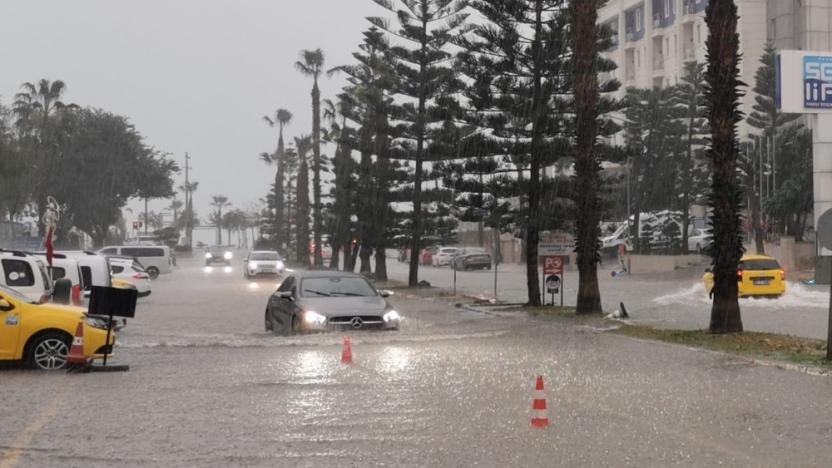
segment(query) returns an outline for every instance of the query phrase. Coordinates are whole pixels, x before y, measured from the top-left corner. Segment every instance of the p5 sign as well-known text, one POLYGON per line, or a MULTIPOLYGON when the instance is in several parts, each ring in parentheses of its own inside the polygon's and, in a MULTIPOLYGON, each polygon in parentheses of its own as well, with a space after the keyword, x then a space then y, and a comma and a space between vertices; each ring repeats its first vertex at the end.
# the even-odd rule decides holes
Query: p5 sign
POLYGON ((545 256, 543 263, 544 275, 559 275, 563 273, 563 257, 559 256, 545 256))

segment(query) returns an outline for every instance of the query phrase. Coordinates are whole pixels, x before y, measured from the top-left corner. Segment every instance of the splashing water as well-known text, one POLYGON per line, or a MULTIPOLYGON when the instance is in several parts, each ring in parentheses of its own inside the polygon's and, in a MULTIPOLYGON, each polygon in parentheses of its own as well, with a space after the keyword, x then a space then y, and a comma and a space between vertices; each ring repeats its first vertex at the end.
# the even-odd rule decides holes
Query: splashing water
MULTIPOLYGON (((801 308, 817 308, 824 309, 828 307, 829 293, 821 288, 808 286, 801 283, 788 282, 785 294, 778 298, 740 298, 741 307, 754 309, 758 308, 771 310, 801 308)), ((702 304, 706 305, 712 302, 705 290, 704 284, 698 282, 694 285, 678 289, 674 292, 651 299, 653 303, 663 306, 679 305, 702 304)))

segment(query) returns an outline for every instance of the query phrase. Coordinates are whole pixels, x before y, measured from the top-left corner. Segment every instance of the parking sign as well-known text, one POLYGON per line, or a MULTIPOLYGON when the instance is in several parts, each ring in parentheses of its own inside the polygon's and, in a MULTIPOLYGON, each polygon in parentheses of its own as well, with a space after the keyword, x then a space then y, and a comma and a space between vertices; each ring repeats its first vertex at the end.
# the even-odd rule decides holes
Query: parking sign
POLYGON ((559 256, 545 256, 543 263, 544 275, 559 275, 563 273, 563 257, 559 256))

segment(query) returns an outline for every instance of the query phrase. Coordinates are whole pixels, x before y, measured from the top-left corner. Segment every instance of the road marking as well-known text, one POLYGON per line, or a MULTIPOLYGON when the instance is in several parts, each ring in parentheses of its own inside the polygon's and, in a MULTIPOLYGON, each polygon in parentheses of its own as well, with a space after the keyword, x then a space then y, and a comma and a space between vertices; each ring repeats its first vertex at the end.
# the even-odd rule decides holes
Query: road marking
POLYGON ((53 419, 57 416, 66 401, 70 391, 75 385, 69 385, 64 387, 63 391, 56 396, 52 400, 38 415, 31 423, 22 430, 15 440, 13 440, 5 452, 0 455, 0 468, 12 468, 17 465, 20 457, 25 449, 29 446, 36 434, 40 431, 53 419))

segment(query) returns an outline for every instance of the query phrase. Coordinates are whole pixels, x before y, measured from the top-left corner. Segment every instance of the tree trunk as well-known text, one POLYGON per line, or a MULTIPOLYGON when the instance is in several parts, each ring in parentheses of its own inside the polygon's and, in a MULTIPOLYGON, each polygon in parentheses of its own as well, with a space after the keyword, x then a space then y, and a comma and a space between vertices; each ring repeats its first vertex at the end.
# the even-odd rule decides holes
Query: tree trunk
POLYGON ((413 203, 413 211, 411 227, 411 253, 410 257, 408 283, 411 288, 418 285, 419 253, 421 249, 422 209, 421 193, 425 133, 427 86, 425 72, 426 68, 428 40, 429 40, 428 31, 427 15, 423 15, 420 53, 416 55, 420 57, 419 73, 420 87, 418 101, 416 124, 416 136, 417 142, 416 146, 413 203))
POLYGON ((595 64, 596 58, 596 44, 597 0, 574 0, 572 4, 574 19, 574 56, 576 131, 575 143, 576 197, 577 212, 581 214, 576 221, 577 233, 576 237, 577 263, 579 271, 579 279, 576 314, 602 313, 600 292, 597 274, 597 266, 599 261, 600 211, 600 166, 594 152, 596 142, 599 93, 595 64))
POLYGON ((308 168, 307 162, 303 159, 299 167, 296 185, 296 203, 297 207, 296 212, 297 216, 296 225, 297 240, 296 247, 296 261, 301 266, 309 266, 309 213, 308 168))
POLYGON ((741 117, 738 108, 739 91, 738 68, 740 59, 738 50, 739 42, 737 31, 737 8, 732 0, 711 0, 706 9, 706 21, 709 33, 707 44, 708 67, 706 75, 707 89, 706 94, 711 132, 711 145, 708 154, 712 161, 711 214, 711 223, 713 227, 713 241, 711 252, 714 276, 713 302, 709 329, 711 333, 741 332, 743 329, 738 298, 737 268, 743 251, 739 210, 742 197, 736 174, 738 154, 736 127, 741 117))
POLYGON ((315 77, 315 82, 312 90, 313 112, 313 213, 314 247, 313 257, 315 266, 322 266, 322 237, 321 233, 322 229, 321 196, 321 169, 320 136, 321 132, 320 125, 320 93, 317 81, 317 77, 315 77))

